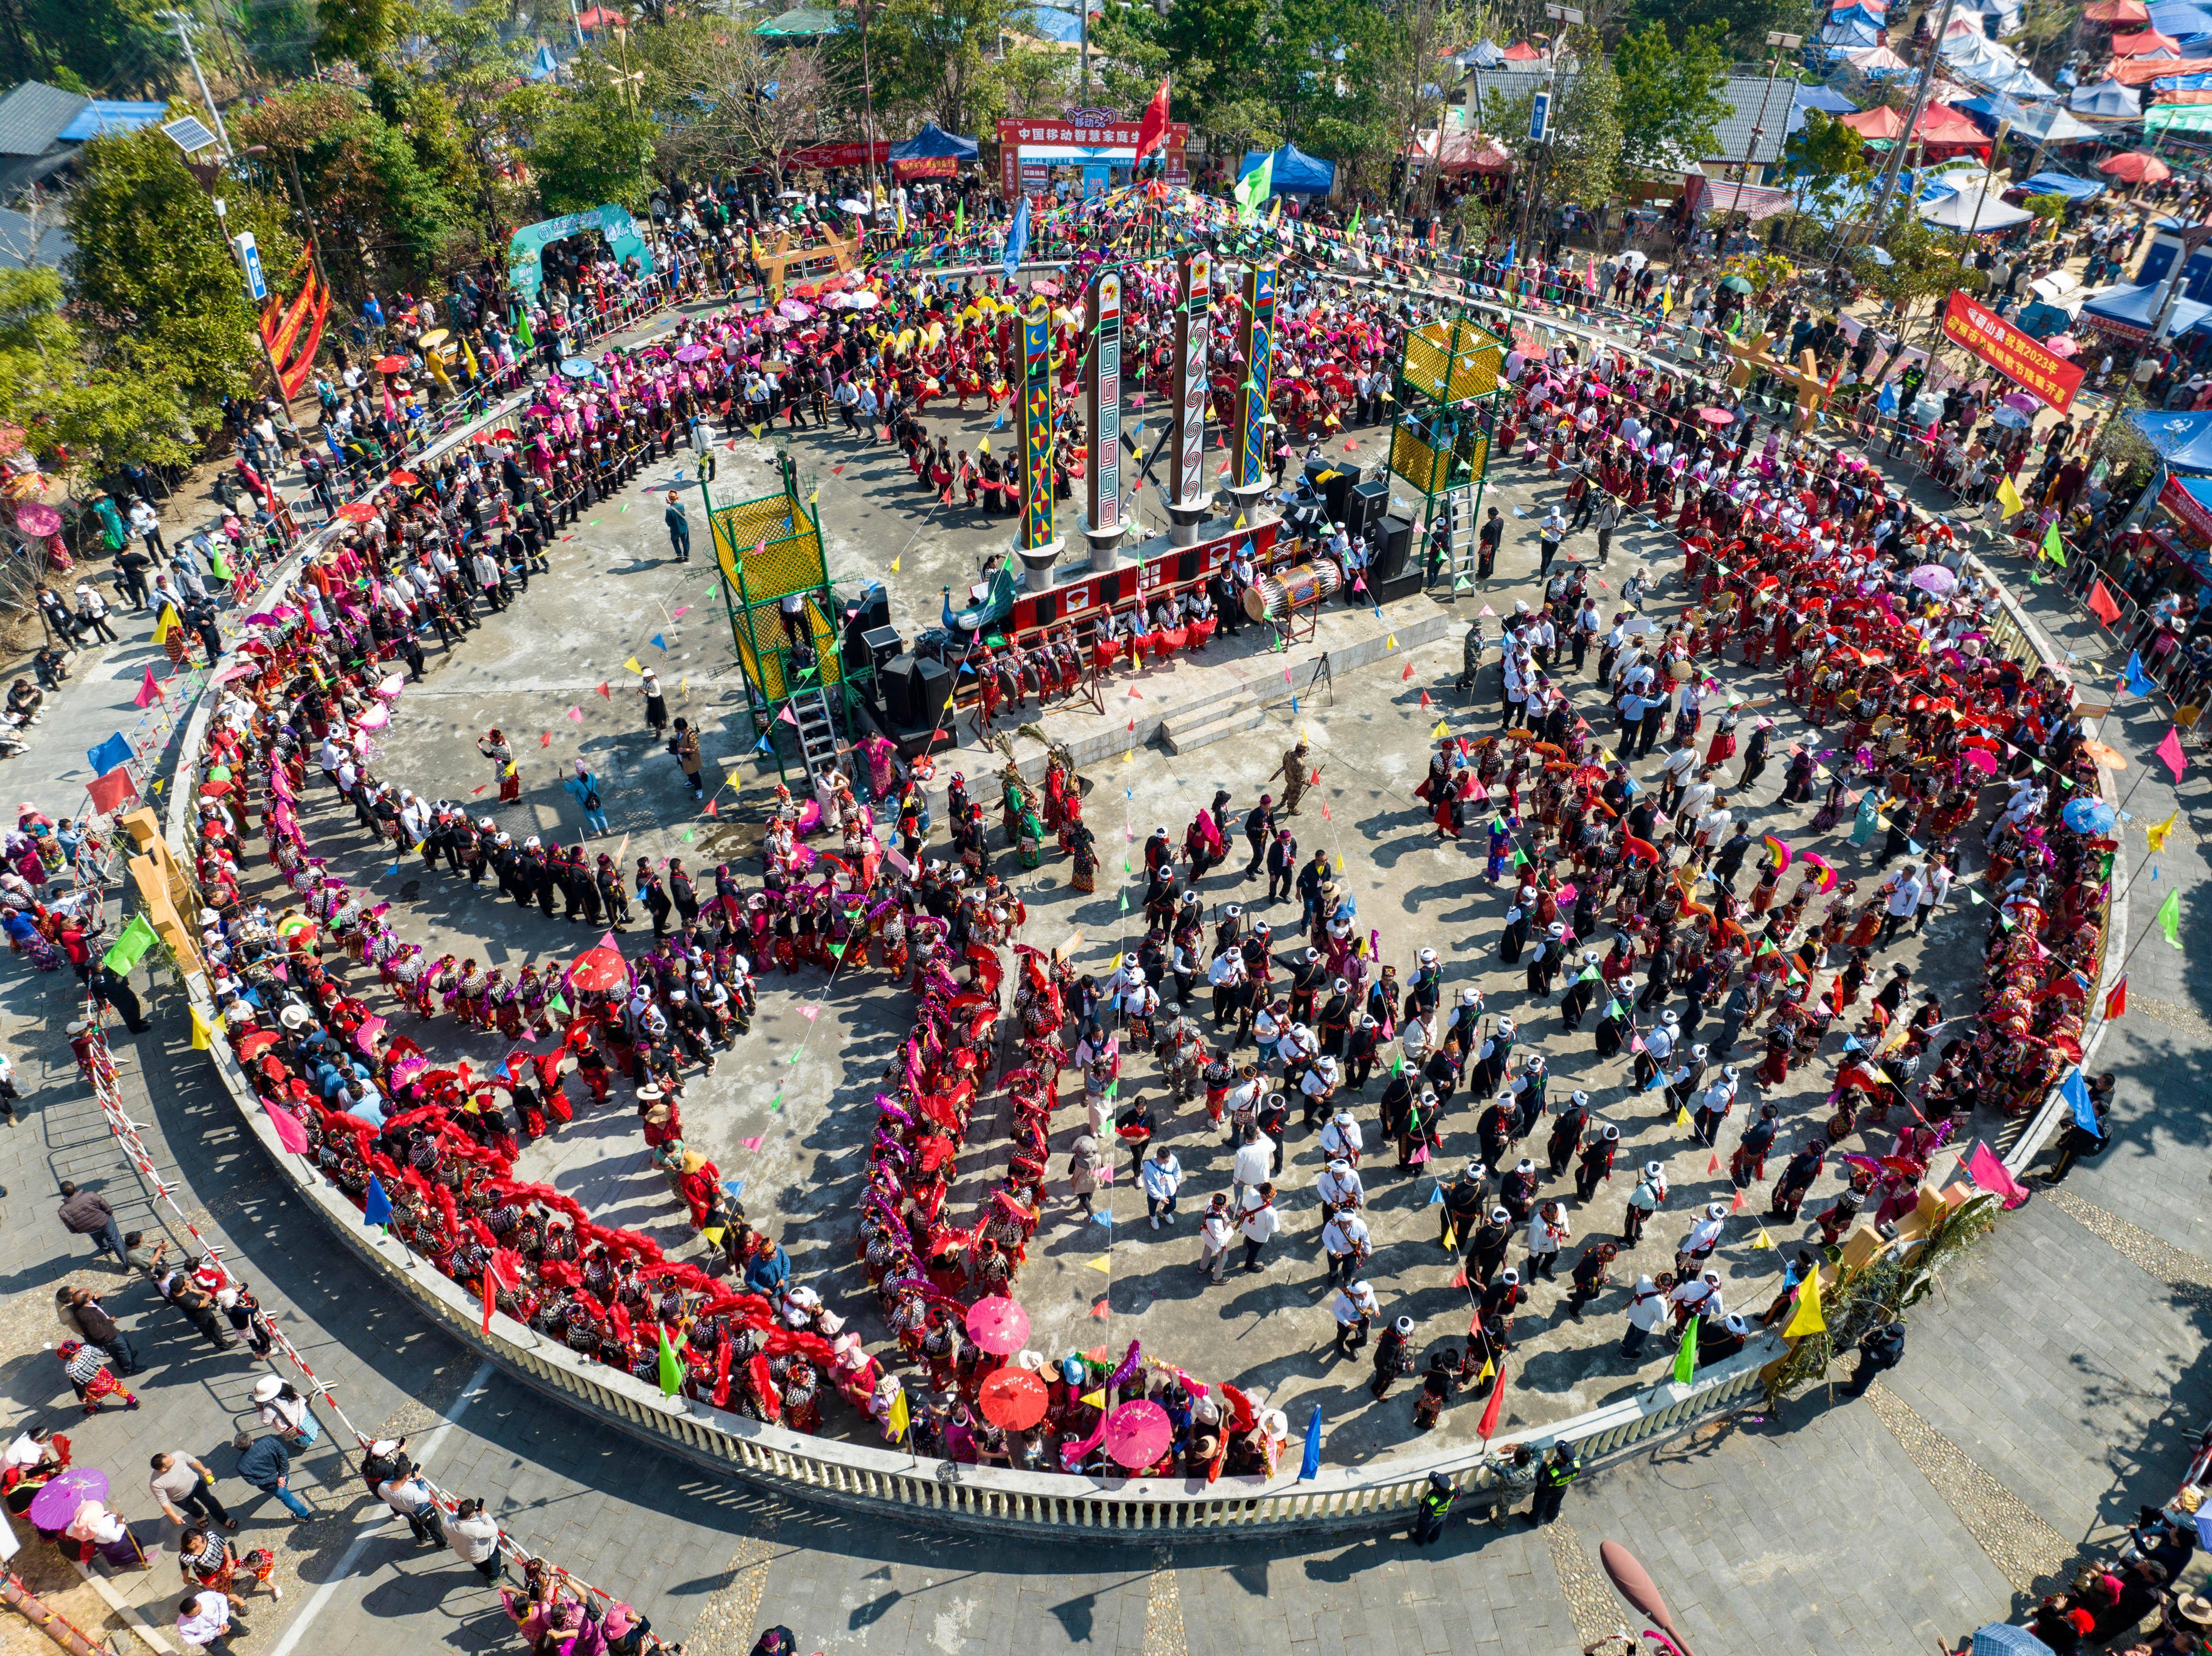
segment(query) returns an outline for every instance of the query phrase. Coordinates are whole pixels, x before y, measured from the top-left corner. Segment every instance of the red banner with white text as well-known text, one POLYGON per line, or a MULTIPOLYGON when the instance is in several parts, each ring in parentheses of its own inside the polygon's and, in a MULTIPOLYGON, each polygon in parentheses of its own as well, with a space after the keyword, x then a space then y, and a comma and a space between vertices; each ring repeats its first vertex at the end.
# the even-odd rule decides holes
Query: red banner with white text
POLYGON ((2066 412, 2083 379, 2083 369, 2046 349, 2033 337, 2011 325, 1962 292, 1953 291, 1942 321, 1944 335, 2059 413, 2066 412))

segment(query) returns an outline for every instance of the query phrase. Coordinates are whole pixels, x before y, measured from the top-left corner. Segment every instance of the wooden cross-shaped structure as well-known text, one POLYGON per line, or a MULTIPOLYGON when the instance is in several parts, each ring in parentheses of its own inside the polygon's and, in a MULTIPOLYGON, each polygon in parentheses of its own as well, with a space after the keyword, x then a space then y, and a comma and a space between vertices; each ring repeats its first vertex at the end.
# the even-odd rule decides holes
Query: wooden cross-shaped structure
POLYGON ((760 257, 770 302, 779 301, 785 294, 787 267, 813 262, 826 256, 832 259, 838 272, 848 272, 853 268, 861 240, 859 234, 841 240, 827 221, 819 225, 823 237, 823 244, 793 248, 790 230, 778 230, 772 247, 761 251, 760 257))
POLYGON ((1835 382, 1824 380, 1818 371, 1816 357, 1809 347, 1801 350, 1796 365, 1769 350, 1776 336, 1763 332, 1751 339, 1730 338, 1726 346, 1735 363, 1727 379, 1729 386, 1741 390, 1760 372, 1795 387, 1796 405, 1792 430, 1800 433, 1812 425, 1822 403, 1832 394, 1835 382))

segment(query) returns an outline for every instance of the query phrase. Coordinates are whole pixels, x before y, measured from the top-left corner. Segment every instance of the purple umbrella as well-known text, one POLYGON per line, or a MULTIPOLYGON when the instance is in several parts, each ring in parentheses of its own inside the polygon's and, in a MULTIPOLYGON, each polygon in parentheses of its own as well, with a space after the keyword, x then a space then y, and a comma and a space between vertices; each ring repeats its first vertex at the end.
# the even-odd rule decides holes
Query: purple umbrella
POLYGON ((41 1487, 30 1505, 29 1514, 34 1526, 43 1531, 59 1532, 66 1527, 85 1500, 105 1501, 109 1493, 109 1481, 104 1473, 91 1468, 74 1468, 58 1474, 41 1487))
POLYGON ((688 364, 705 360, 714 354, 708 348, 696 343, 685 345, 675 353, 675 361, 688 364))

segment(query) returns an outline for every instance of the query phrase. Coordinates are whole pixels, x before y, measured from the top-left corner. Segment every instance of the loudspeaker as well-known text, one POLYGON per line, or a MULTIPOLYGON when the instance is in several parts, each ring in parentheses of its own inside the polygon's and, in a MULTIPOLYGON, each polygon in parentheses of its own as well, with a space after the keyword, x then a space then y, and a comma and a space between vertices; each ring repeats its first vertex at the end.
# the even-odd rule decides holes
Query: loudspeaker
POLYGON ((1355 464, 1343 464, 1332 467, 1335 473, 1322 488, 1331 522, 1344 522, 1349 530, 1349 503, 1352 492, 1360 482, 1363 474, 1362 468, 1355 464))
POLYGON ((1377 549, 1370 566, 1370 579, 1377 582, 1392 579, 1404 572, 1414 536, 1414 525, 1408 519, 1384 517, 1379 528, 1377 549))
POLYGON ((887 625, 861 629, 857 617, 847 628, 842 654, 848 672, 858 675, 879 668, 900 653, 902 646, 897 630, 887 625))
POLYGON ((880 695, 888 716, 894 727, 910 728, 924 722, 924 716, 917 711, 920 661, 910 652, 898 652, 880 668, 878 679, 880 695))
POLYGON ((948 728, 954 712, 948 705, 956 678, 955 669, 930 658, 918 660, 915 679, 915 705, 914 724, 918 726, 942 725, 948 728))
POLYGON ((854 630, 865 631, 888 627, 890 623, 888 594, 878 583, 870 582, 862 588, 859 602, 849 612, 848 627, 854 630))
POLYGON ((1349 511, 1344 520, 1347 532, 1356 541, 1372 530, 1376 530, 1387 514, 1389 494, 1389 485, 1387 477, 1375 477, 1361 482, 1354 487, 1349 496, 1349 511))

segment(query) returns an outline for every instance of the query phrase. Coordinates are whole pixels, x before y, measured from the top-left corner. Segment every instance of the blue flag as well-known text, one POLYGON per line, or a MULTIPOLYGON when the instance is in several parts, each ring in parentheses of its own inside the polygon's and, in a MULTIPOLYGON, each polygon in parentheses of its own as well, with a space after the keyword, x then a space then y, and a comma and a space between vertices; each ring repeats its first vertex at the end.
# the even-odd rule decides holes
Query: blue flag
POLYGON ((1025 195, 1020 203, 1012 224, 1005 246, 1002 262, 1005 276, 1010 283, 1014 280, 1019 265, 1028 248, 1030 234, 1030 203, 1025 195))
POLYGON ((1322 1410, 1317 1403, 1311 1410, 1305 1432, 1303 1459, 1298 1478, 1302 1482, 1316 1477, 1320 1469, 1322 1423, 1322 1410))
POLYGON ((2138 696, 2149 696, 2156 688, 2145 671, 2138 652, 2132 652, 2124 670, 2124 684, 2129 692, 2138 696))
POLYGON ((379 1177, 372 1174, 366 1194, 362 1218, 365 1226, 379 1226, 389 1224, 392 1217, 393 1210, 379 1177))
POLYGON ((1516 262, 1516 250, 1517 246, 1517 237, 1510 240, 1502 263, 1504 269, 1511 269, 1516 262))
POLYGON ((2062 1085, 2061 1095, 2070 1106, 2075 1123, 2090 1133, 2101 1137, 2102 1132, 2081 1070, 2077 1065, 2062 1085))
POLYGON ((130 742, 119 732, 111 736, 93 749, 88 750, 88 757, 94 776, 103 775, 129 761, 133 755, 130 742))
POLYGON ((656 633, 650 640, 653 645, 665 652, 668 647, 665 641, 664 635, 656 633))
POLYGON ((1431 1195, 1429 1200, 1428 1205, 1440 1205, 1444 1204, 1440 1179, 1432 1185, 1431 1195))

